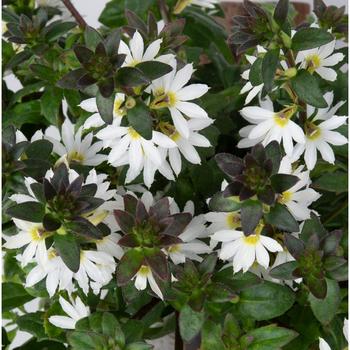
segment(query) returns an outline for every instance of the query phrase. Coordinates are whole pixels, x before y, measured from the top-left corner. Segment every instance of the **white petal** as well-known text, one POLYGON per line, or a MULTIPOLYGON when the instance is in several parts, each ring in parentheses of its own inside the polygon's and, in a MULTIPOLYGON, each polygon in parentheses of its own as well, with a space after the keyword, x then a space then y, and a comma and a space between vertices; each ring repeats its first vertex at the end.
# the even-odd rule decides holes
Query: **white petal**
POLYGON ((182 101, 187 101, 191 100, 196 99, 204 95, 209 89, 209 87, 205 84, 192 84, 183 88, 176 93, 178 99, 182 101))
POLYGON ((176 104, 176 108, 190 118, 208 118, 208 115, 206 111, 202 108, 196 104, 191 102, 177 102, 176 104))
POLYGON ((323 159, 328 162, 334 165, 335 159, 334 153, 331 147, 325 142, 322 142, 318 144, 317 147, 320 152, 323 159))
POLYGON ((336 53, 331 56, 322 60, 322 65, 327 67, 336 65, 343 60, 345 56, 341 53, 336 53))
POLYGON ((316 72, 324 79, 328 81, 335 81, 337 78, 337 74, 335 70, 330 68, 324 67, 320 67, 316 69, 316 72))
POLYGON ((129 43, 130 49, 134 60, 138 62, 141 62, 144 51, 144 44, 143 39, 139 32, 137 31, 136 31, 133 36, 129 43))
POLYGON ((178 110, 175 108, 169 108, 174 125, 179 134, 185 138, 188 138, 189 136, 189 128, 186 120, 182 115, 179 110, 178 110))
POLYGON ((50 316, 49 318, 49 322, 53 324, 54 326, 65 329, 75 329, 75 327, 76 321, 68 317, 64 316, 50 316))
POLYGON ((143 290, 146 289, 147 285, 147 277, 142 275, 139 272, 136 276, 135 281, 135 288, 139 290, 143 290))
POLYGON ((95 128, 99 127, 104 125, 105 122, 104 122, 99 113, 95 113, 88 118, 87 118, 83 126, 84 129, 95 128))
POLYGON ((223 242, 227 242, 238 239, 239 238, 243 236, 242 232, 233 230, 222 230, 215 233, 211 236, 211 238, 217 241, 223 242))
POLYGON ((193 66, 192 64, 186 64, 183 68, 176 72, 175 76, 171 84, 170 89, 170 90, 175 92, 179 90, 190 80, 192 75, 194 71, 193 66))
POLYGON ((158 53, 160 49, 160 46, 162 42, 162 39, 157 39, 148 46, 143 56, 142 60, 144 61, 148 61, 153 60, 158 53))
POLYGON ((182 164, 181 157, 180 153, 178 149, 170 149, 169 152, 169 159, 171 166, 173 169, 176 175, 178 176, 181 170, 182 164))
POLYGON ((66 300, 61 296, 59 298, 59 302, 63 310, 67 315, 76 320, 79 319, 79 315, 73 306, 66 300))
POLYGON ((337 132, 332 131, 328 130, 325 130, 323 133, 324 140, 333 145, 334 145, 338 146, 346 144, 348 142, 346 137, 337 132))
POLYGON ((305 149, 305 153, 304 158, 308 169, 311 170, 314 168, 317 160, 317 150, 315 146, 312 142, 308 142, 306 145, 305 149))
POLYGON ((177 147, 176 143, 170 138, 164 134, 160 132, 156 131, 153 131, 153 134, 152 141, 156 144, 165 148, 172 148, 177 147))
POLYGON ((273 124, 272 120, 268 119, 260 123, 253 128, 250 132, 248 136, 249 139, 254 139, 259 138, 263 136, 270 130, 273 125, 273 124))
POLYGON ((332 130, 336 129, 345 123, 347 119, 347 117, 343 116, 334 116, 329 119, 320 123, 319 127, 322 129, 328 130, 332 130))
POLYGON ((82 101, 78 106, 82 108, 83 109, 88 112, 93 113, 97 112, 98 110, 96 102, 96 98, 93 97, 82 101))
POLYGON ((262 244, 271 252, 283 251, 283 249, 281 245, 275 240, 269 237, 260 235, 260 239, 262 244))
POLYGON ((151 288, 162 301, 163 299, 163 295, 154 278, 151 272, 147 277, 151 288))
POLYGON ((267 269, 269 265, 269 255, 268 253, 262 244, 259 242, 256 246, 256 259, 258 263, 262 266, 267 269))
POLYGON ((319 338, 319 350, 332 350, 328 344, 323 338, 319 338))
POLYGON ((142 141, 142 147, 144 151, 147 156, 156 166, 160 166, 162 162, 160 155, 158 150, 151 141, 143 140, 142 141))

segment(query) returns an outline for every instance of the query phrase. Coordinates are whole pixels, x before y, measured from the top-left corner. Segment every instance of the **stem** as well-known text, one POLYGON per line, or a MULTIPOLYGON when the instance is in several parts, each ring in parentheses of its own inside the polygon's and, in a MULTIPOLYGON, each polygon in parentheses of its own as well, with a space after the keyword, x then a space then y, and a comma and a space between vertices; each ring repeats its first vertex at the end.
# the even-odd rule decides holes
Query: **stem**
POLYGON ((140 308, 134 316, 132 316, 132 319, 142 319, 157 303, 158 305, 159 300, 155 298, 153 298, 149 303, 140 308))
POLYGON ((179 312, 177 311, 175 311, 176 322, 175 335, 175 345, 174 350, 183 350, 183 342, 180 334, 179 325, 179 312))
POLYGON ((166 4, 165 0, 158 0, 158 4, 159 8, 162 18, 166 24, 170 22, 170 19, 169 10, 166 4))
POLYGON ((86 21, 83 18, 75 7, 71 2, 70 0, 62 0, 63 3, 66 7, 71 13, 73 17, 74 17, 76 21, 82 29, 86 29, 85 28, 87 25, 86 21))

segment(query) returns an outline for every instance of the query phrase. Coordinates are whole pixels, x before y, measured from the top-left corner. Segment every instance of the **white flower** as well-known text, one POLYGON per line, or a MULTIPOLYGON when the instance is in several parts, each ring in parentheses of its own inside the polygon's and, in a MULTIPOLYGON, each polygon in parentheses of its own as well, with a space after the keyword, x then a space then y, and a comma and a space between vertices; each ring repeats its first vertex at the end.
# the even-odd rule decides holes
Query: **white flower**
POLYGON ((93 285, 95 290, 100 288, 105 285, 109 283, 112 278, 113 273, 115 272, 116 264, 112 256, 102 251, 82 250, 80 252, 80 266, 78 272, 74 274, 74 278, 82 289, 85 294, 87 294, 89 290, 89 280, 91 280, 90 286, 93 285), (98 284, 99 288, 97 286, 98 284))
POLYGON ((305 142, 304 139, 305 139, 303 131, 300 126, 293 121, 291 119, 295 111, 295 106, 290 106, 279 112, 273 112, 273 106, 269 109, 253 106, 248 107, 244 107, 240 112, 245 119, 255 125, 248 126, 240 130, 240 134, 246 135, 246 139, 239 142, 238 147, 251 147, 251 146, 261 142, 265 146, 275 140, 280 143, 282 139, 284 149, 287 155, 291 155, 293 151, 293 140, 301 144, 305 142))
MULTIPOLYGON (((169 247, 166 250, 168 255, 172 261, 176 264, 185 263, 186 258, 197 261, 203 261, 199 254, 209 253, 211 250, 209 246, 197 238, 204 238, 208 236, 205 224, 205 219, 204 215, 193 216, 194 214, 194 205, 192 201, 188 201, 185 206, 183 212, 189 212, 193 217, 189 224, 188 224, 183 232, 178 236, 183 242, 169 247)), ((175 210, 171 210, 171 214, 180 212, 177 207, 175 210)), ((177 206, 174 200, 173 202, 172 200, 171 207, 177 206)))
POLYGON ((332 350, 328 344, 323 338, 319 337, 319 350, 332 350))
POLYGON ((342 101, 332 108, 330 106, 333 99, 332 95, 329 94, 324 96, 328 103, 328 107, 317 111, 317 113, 313 116, 315 112, 314 108, 310 107, 307 108, 307 116, 313 120, 308 120, 305 127, 306 133, 304 137, 304 142, 296 145, 291 157, 293 162, 294 161, 298 160, 304 152, 304 159, 307 167, 310 171, 315 167, 317 160, 317 151, 319 151, 324 161, 334 164, 335 160, 334 152, 329 144, 336 146, 340 146, 347 143, 347 138, 334 130, 346 123, 347 117, 345 116, 339 116, 333 115, 336 111, 343 103, 342 101))
POLYGON ((65 329, 75 329, 75 326, 78 321, 90 315, 90 311, 89 307, 84 305, 78 295, 73 302, 73 298, 70 303, 61 296, 59 298, 59 302, 63 310, 68 316, 49 316, 49 322, 53 324, 54 326, 65 329))
POLYGON ((168 137, 160 132, 156 131, 152 131, 152 140, 146 140, 131 127, 123 127, 114 122, 97 133, 97 137, 103 141, 104 147, 110 147, 111 151, 108 155, 108 162, 114 166, 129 165, 129 169, 126 182, 130 182, 140 174, 145 164, 145 159, 146 157, 157 167, 161 166, 162 162, 161 156, 156 146, 157 145, 167 148, 176 147, 176 143, 168 137))
POLYGON ((188 64, 176 72, 176 61, 172 60, 170 63, 174 69, 171 72, 158 79, 152 81, 150 88, 155 98, 151 103, 150 107, 155 109, 168 108, 170 112, 174 125, 177 130, 184 138, 189 138, 190 132, 186 119, 183 114, 189 118, 200 119, 205 119, 209 118, 207 112, 196 104, 188 101, 201 97, 209 90, 208 86, 204 84, 192 84, 185 86, 189 81, 194 71, 193 64, 188 64))
POLYGON ((335 70, 328 67, 333 67, 343 60, 345 56, 341 53, 337 53, 333 54, 335 48, 336 40, 334 40, 318 48, 298 52, 296 59, 296 63, 300 63, 300 67, 307 69, 311 73, 315 72, 319 75, 324 79, 330 81, 335 81, 337 77, 337 74, 335 70))
POLYGON ((292 169, 292 163, 289 157, 285 156, 282 160, 280 164, 279 173, 293 175, 299 177, 300 180, 293 186, 289 189, 283 192, 278 199, 279 202, 285 205, 289 210, 296 220, 302 221, 310 218, 311 210, 308 208, 312 203, 320 198, 320 194, 314 190, 308 187, 311 183, 309 176, 309 171, 302 171, 304 166, 300 166, 296 169, 292 169))
POLYGON ((187 6, 192 5, 193 5, 208 9, 214 9, 216 4, 218 3, 218 0, 178 0, 174 9, 174 14, 180 14, 187 6))
POLYGON ((348 320, 347 318, 344 318, 343 332, 344 336, 348 342, 349 327, 348 320))
POLYGON ((51 298, 54 295, 57 289, 64 290, 73 291, 73 282, 72 284, 73 272, 69 269, 68 269, 61 258, 53 248, 50 248, 47 252, 47 258, 45 263, 38 263, 29 273, 26 278, 26 287, 31 287, 45 278, 46 278, 46 288, 51 298))
POLYGON ((136 289, 141 290, 145 290, 147 286, 147 280, 151 288, 159 298, 163 300, 163 295, 154 278, 151 270, 148 266, 144 265, 142 265, 139 270, 132 279, 135 279, 135 285, 136 289))
POLYGON ((187 138, 183 137, 179 132, 175 130, 170 136, 172 140, 176 143, 177 147, 169 148, 168 152, 169 156, 169 162, 175 174, 178 176, 181 171, 182 166, 181 153, 187 161, 193 164, 201 164, 201 159, 195 147, 210 147, 211 145, 209 140, 204 136, 197 132, 207 126, 213 122, 209 119, 205 120, 191 120, 187 122, 189 133, 187 138))
POLYGON ((154 41, 148 46, 146 50, 144 50, 144 42, 142 37, 138 31, 135 31, 133 36, 129 42, 129 47, 124 41, 120 40, 119 50, 119 54, 126 54, 125 60, 122 66, 134 66, 142 62, 154 60, 159 52, 161 43, 162 43, 162 39, 158 39, 154 41))
POLYGON ((93 133, 88 134, 82 139, 82 132, 83 128, 81 126, 75 134, 74 125, 67 117, 62 125, 61 132, 56 126, 51 126, 45 130, 44 138, 53 143, 53 152, 66 159, 70 165, 73 162, 89 166, 97 166, 106 160, 106 156, 102 154, 97 153, 102 149, 103 143, 100 141, 93 143, 93 133))
POLYGON ((219 255, 219 258, 223 260, 228 260, 233 259, 234 274, 242 269, 244 273, 253 265, 254 261, 268 269, 270 260, 268 251, 273 252, 283 251, 282 246, 273 239, 269 237, 261 235, 260 233, 251 234, 250 236, 245 236, 243 232, 235 230, 223 230, 215 233, 212 237, 215 241, 219 241, 223 242, 219 255))
POLYGON ((121 237, 119 234, 115 233, 111 233, 100 240, 98 240, 95 242, 97 250, 100 251, 104 252, 120 260, 124 253, 123 249, 119 246, 118 242, 121 237))
MULTIPOLYGON (((95 128, 101 127, 106 124, 100 115, 96 103, 96 98, 90 98, 82 101, 79 105, 82 109, 88 112, 93 113, 89 118, 87 118, 83 126, 84 129, 95 128)), ((123 106, 125 99, 125 94, 121 93, 116 93, 114 101, 113 114, 113 119, 116 123, 120 125, 122 118, 126 115, 126 111, 123 106)))
POLYGON ((26 266, 34 257, 37 262, 44 262, 47 258, 47 252, 45 243, 45 239, 49 234, 45 232, 43 226, 39 223, 34 223, 14 218, 12 219, 19 231, 16 235, 10 236, 3 236, 6 242, 3 246, 8 249, 17 249, 26 246, 22 254, 21 263, 22 267, 26 266))

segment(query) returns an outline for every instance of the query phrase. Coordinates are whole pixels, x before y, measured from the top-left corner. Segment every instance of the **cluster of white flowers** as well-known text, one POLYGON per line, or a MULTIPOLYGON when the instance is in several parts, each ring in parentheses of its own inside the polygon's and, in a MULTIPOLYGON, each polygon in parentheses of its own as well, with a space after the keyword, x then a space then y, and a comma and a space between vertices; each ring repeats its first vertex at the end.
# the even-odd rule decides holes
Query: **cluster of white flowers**
POLYGON ((153 81, 146 89, 148 107, 155 113, 159 110, 168 110, 170 118, 166 121, 155 118, 151 139, 146 141, 132 126, 124 126, 123 120, 128 114, 127 97, 122 93, 116 93, 113 112, 113 121, 111 125, 106 125, 98 112, 95 98, 86 99, 80 104, 81 108, 93 114, 87 119, 84 125, 84 129, 100 128, 96 136, 103 144, 103 148, 108 148, 109 152, 107 157, 108 163, 116 167, 126 165, 130 166, 126 175, 126 184, 132 181, 143 171, 144 184, 148 187, 153 183, 155 174, 157 170, 169 180, 174 180, 174 172, 176 176, 180 173, 182 166, 181 153, 187 161, 193 164, 201 164, 201 159, 195 147, 210 147, 210 141, 198 132, 207 127, 213 122, 202 108, 190 101, 201 97, 209 90, 208 86, 204 84, 187 84, 195 71, 192 64, 187 64, 179 70, 174 54, 158 55, 162 41, 161 39, 154 41, 145 49, 142 36, 136 31, 128 45, 121 40, 119 52, 126 55, 124 66, 134 66, 140 63, 154 60, 168 64, 172 67, 172 71, 165 75, 153 81))

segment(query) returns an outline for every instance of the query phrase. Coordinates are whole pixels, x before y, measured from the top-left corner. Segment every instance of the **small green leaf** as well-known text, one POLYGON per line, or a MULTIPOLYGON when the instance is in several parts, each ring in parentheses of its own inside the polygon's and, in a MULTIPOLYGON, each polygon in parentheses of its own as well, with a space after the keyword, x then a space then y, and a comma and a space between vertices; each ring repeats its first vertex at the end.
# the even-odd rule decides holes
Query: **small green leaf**
POLYGON ((20 284, 9 282, 5 282, 7 283, 2 283, 2 310, 3 312, 8 311, 17 307, 23 306, 25 303, 33 299, 34 297, 28 294, 24 287, 20 284))
POLYGON ((200 331, 204 322, 205 318, 204 312, 197 312, 193 310, 190 306, 186 305, 180 310, 179 323, 180 333, 183 340, 188 342, 194 338, 200 331))
POLYGON ((230 212, 239 210, 241 206, 242 205, 231 197, 224 197, 222 192, 217 192, 210 200, 209 205, 210 209, 214 211, 225 212, 230 212))
POLYGON ((266 222, 270 224, 283 231, 292 232, 296 232, 299 230, 299 226, 296 220, 295 219, 285 206, 282 205, 278 203, 277 203, 272 207, 270 208, 270 212, 264 215, 266 222))
POLYGON ((263 327, 252 330, 242 337, 241 339, 244 343, 248 343, 247 350, 278 350, 288 343, 298 335, 294 330, 292 330, 274 325, 269 325, 263 327))
POLYGON ((113 94, 109 97, 107 98, 102 96, 100 92, 98 92, 96 97, 96 101, 97 107, 102 119, 108 124, 111 124, 113 120, 113 115, 114 103, 115 95, 113 94))
POLYGON ((44 313, 42 312, 37 312, 33 313, 29 313, 24 315, 17 318, 16 322, 19 328, 20 329, 24 331, 28 332, 33 335, 39 340, 43 340, 48 338, 49 337, 45 334, 44 325, 43 326, 44 321, 43 316, 44 318, 44 313))
POLYGON ((293 280, 297 278, 294 276, 293 275, 293 271, 297 268, 298 264, 296 261, 291 261, 284 263, 273 268, 270 272, 270 276, 277 279, 286 280, 293 280))
POLYGON ((279 61, 279 49, 275 49, 273 50, 269 50, 265 55, 262 62, 261 69, 264 86, 267 92, 269 92, 272 90, 274 78, 275 78, 275 74, 279 61))
POLYGON ((201 334, 201 349, 204 350, 223 350, 227 349, 224 344, 222 340, 222 331, 220 323, 215 323, 214 321, 208 320, 204 323, 201 334))
POLYGON ((125 348, 125 350, 149 350, 153 349, 153 346, 149 344, 142 342, 136 342, 134 343, 128 344, 125 348))
POLYGON ((56 248, 60 256, 65 264, 71 271, 76 272, 79 270, 80 264, 80 247, 76 239, 73 235, 69 234, 63 235, 56 234, 54 237, 55 248, 56 248))
POLYGON ((119 262, 117 268, 117 281, 119 286, 124 285, 128 283, 137 272, 141 266, 144 260, 144 256, 143 252, 137 249, 129 249, 123 256, 119 262))
POLYGON ((116 80, 117 84, 123 86, 131 88, 134 87, 150 83, 150 81, 143 73, 140 69, 133 67, 124 67, 119 69, 116 76, 116 80))
POLYGON ((311 308, 315 316, 322 324, 326 325, 330 323, 336 314, 338 310, 341 301, 341 297, 340 290, 338 283, 334 280, 326 279, 327 285, 327 296, 323 299, 319 299, 315 297, 311 294, 309 294, 309 300, 311 308))
POLYGON ((62 88, 65 89, 77 89, 77 84, 80 78, 82 78, 86 73, 84 69, 80 68, 78 68, 65 74, 56 84, 57 86, 62 88))
POLYGON ((238 305, 240 311, 243 315, 251 317, 258 321, 267 320, 277 317, 285 313, 293 304, 295 299, 295 295, 292 290, 288 287, 276 284, 265 280, 264 282, 252 288, 245 289, 240 293, 240 297, 238 305))
POLYGON ((30 67, 31 71, 35 74, 34 75, 38 77, 42 80, 47 81, 52 83, 56 83, 55 82, 57 78, 57 73, 51 68, 47 66, 39 64, 31 64, 30 67))
POLYGON ((335 171, 337 172, 329 173, 325 173, 323 174, 318 178, 312 184, 314 188, 331 192, 341 193, 343 192, 347 192, 348 188, 348 177, 347 173, 339 171, 335 171))
POLYGON ((33 222, 37 223, 42 222, 45 212, 45 208, 43 204, 38 202, 25 202, 17 204, 7 209, 6 213, 10 216, 19 219, 31 222, 33 222))
POLYGON ((40 100, 41 102, 41 112, 48 121, 49 123, 53 125, 57 125, 58 123, 59 112, 61 104, 63 97, 62 90, 54 86, 50 86, 45 89, 45 91, 40 100))
POLYGON ((284 23, 287 19, 289 7, 289 0, 279 0, 275 8, 274 13, 274 19, 279 25, 283 25, 284 23))
POLYGON ((254 231, 260 220, 263 214, 263 210, 262 205, 259 201, 253 200, 246 200, 242 203, 241 210, 241 223, 243 232, 248 235, 254 233, 254 231))
POLYGON ((274 191, 278 193, 282 193, 286 191, 292 187, 300 180, 297 176, 286 174, 276 174, 271 177, 271 184, 274 191))
POLYGON ((250 68, 249 76, 249 80, 252 85, 255 86, 259 85, 263 83, 262 72, 262 65, 263 59, 261 58, 257 58, 250 68))
POLYGON ((143 101, 138 101, 132 109, 128 110, 127 117, 130 124, 137 133, 147 140, 150 140, 152 137, 152 120, 149 109, 143 101))
POLYGON ((323 97, 322 91, 321 91, 319 86, 318 81, 315 76, 311 75, 308 71, 304 70, 300 70, 296 76, 291 80, 292 87, 295 92, 300 99, 308 104, 318 108, 327 108, 327 103, 323 97))
POLYGON ((303 28, 296 32, 292 39, 292 49, 296 51, 306 50, 314 48, 319 47, 328 43, 334 39, 332 34, 328 32, 328 31, 324 29, 316 28, 308 27, 310 28, 303 28))
POLYGON ((52 143, 51 142, 47 140, 41 139, 42 140, 37 140, 31 143, 25 151, 26 154, 28 158, 39 159, 47 160, 51 154, 53 147, 52 143))
POLYGON ((117 319, 110 313, 104 312, 102 318, 102 330, 103 334, 108 336, 112 338, 117 342, 120 347, 123 347, 125 344, 125 339, 124 334, 117 319))
POLYGON ((54 41, 66 33, 77 25, 76 22, 53 22, 46 28, 45 33, 45 39, 48 41, 54 41))
POLYGON ((99 43, 104 40, 97 30, 89 26, 86 26, 84 33, 84 38, 87 48, 94 51, 99 43))
POLYGON ((172 71, 172 67, 169 65, 161 62, 153 61, 145 61, 147 62, 142 62, 136 65, 136 68, 140 69, 141 71, 144 75, 146 77, 150 80, 154 80, 163 76, 172 71))

